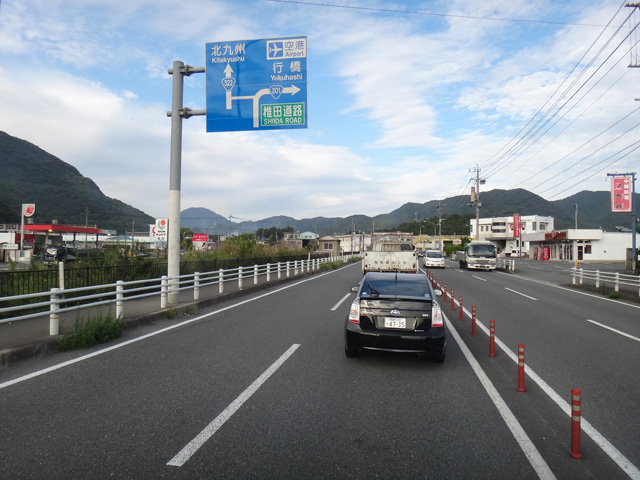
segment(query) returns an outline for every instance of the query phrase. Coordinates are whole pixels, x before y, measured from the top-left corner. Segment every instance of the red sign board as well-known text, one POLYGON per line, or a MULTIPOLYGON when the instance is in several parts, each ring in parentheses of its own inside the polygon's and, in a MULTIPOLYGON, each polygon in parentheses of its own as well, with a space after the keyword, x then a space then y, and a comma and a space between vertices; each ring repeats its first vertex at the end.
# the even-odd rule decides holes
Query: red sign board
POLYGON ((612 206, 612 212, 632 212, 632 180, 631 176, 614 176, 612 179, 611 200, 612 206))
POLYGON ((520 222, 520 215, 518 214, 514 214, 513 217, 513 223, 514 237, 519 239, 520 235, 520 229, 521 231, 520 222))
POLYGON ((193 242, 207 242, 208 240, 208 235, 206 234, 198 234, 194 233, 192 238, 193 240, 193 242))

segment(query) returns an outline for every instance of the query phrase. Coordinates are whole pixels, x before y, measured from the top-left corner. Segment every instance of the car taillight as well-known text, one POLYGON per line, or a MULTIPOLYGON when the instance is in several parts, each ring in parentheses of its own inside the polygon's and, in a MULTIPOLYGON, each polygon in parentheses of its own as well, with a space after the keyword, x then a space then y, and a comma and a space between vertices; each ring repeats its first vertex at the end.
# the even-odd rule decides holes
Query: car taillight
POLYGON ((443 320, 442 311, 440 305, 434 302, 432 308, 432 327, 442 327, 443 325, 443 320))
POLYGON ((360 305, 359 300, 354 300, 351 305, 348 320, 353 323, 359 323, 360 311, 360 305))

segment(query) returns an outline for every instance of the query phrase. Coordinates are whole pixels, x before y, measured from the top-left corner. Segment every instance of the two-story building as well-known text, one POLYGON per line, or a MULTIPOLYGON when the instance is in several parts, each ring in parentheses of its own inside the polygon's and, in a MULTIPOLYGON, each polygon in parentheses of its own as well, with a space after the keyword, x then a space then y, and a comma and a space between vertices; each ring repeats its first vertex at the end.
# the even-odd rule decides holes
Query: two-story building
POLYGON ((554 229, 554 217, 535 215, 524 215, 519 217, 520 231, 514 232, 514 216, 485 218, 479 218, 479 222, 478 234, 475 233, 476 222, 475 218, 470 220, 470 226, 471 238, 492 242, 497 246, 500 252, 511 252, 516 249, 524 255, 529 253, 530 249, 529 241, 524 238, 527 234, 552 232, 554 229))

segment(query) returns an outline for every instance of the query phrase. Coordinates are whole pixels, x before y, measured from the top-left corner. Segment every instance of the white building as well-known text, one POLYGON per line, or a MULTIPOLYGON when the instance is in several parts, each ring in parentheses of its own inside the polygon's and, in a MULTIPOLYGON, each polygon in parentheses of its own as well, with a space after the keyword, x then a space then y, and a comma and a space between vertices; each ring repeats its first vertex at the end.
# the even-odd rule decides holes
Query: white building
POLYGON ((525 236, 524 240, 529 243, 531 248, 530 257, 534 259, 579 262, 624 262, 631 253, 632 243, 632 234, 628 232, 608 232, 598 229, 570 229, 566 230, 534 233, 525 236))
POLYGON ((517 238, 514 231, 514 220, 513 216, 504 217, 482 218, 479 219, 479 231, 477 236, 475 232, 476 219, 470 219, 470 237, 479 240, 490 241, 496 245, 501 253, 503 251, 509 252, 516 250, 521 251, 524 255, 530 253, 530 246, 529 241, 523 236, 534 233, 543 233, 554 231, 554 218, 549 216, 529 215, 520 216, 520 234, 517 238))

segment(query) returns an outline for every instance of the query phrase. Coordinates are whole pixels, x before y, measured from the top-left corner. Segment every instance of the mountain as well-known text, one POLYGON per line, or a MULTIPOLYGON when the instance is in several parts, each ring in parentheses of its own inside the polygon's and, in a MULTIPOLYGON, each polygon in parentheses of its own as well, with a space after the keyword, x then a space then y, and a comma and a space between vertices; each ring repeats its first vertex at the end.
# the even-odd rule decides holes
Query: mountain
POLYGON ((32 203, 36 204, 35 223, 50 223, 56 219, 59 224, 76 225, 96 225, 100 228, 115 230, 120 234, 130 230, 134 222, 138 231, 146 231, 147 225, 155 222, 154 218, 137 209, 118 200, 105 196, 91 179, 82 176, 76 168, 30 143, 0 131, 0 155, 2 170, 0 177, 0 222, 13 223, 20 223, 22 203, 32 203))
MULTIPOLYGON (((89 224, 123 233, 130 230, 134 222, 138 231, 144 230, 147 224, 153 224, 155 219, 141 211, 116 199, 105 196, 91 179, 81 175, 76 168, 28 142, 0 132, 0 156, 2 171, 0 178, 0 223, 20 223, 21 203, 36 203, 35 223, 49 223, 55 219, 61 224, 85 225, 87 209, 89 224)), ((181 213, 181 225, 197 233, 226 234, 253 233, 259 229, 292 227, 299 232, 311 231, 320 234, 345 234, 352 230, 370 232, 396 229, 399 225, 438 217, 437 205, 441 204, 443 217, 454 216, 475 217, 475 208, 469 206, 469 197, 465 195, 430 201, 425 203, 407 203, 390 212, 374 216, 354 215, 347 217, 318 217, 299 220, 285 216, 276 216, 257 221, 233 222, 234 217, 225 217, 205 208, 188 208, 181 213)), ((495 189, 481 193, 480 217, 500 217, 514 214, 552 216, 557 230, 574 227, 577 204, 579 228, 602 228, 611 232, 618 226, 631 228, 631 215, 626 213, 612 213, 610 207, 610 191, 584 191, 560 200, 549 201, 524 189, 503 190, 495 189)), ((640 194, 636 194, 636 205, 640 205, 640 194)))
MULTIPOLYGON (((181 225, 189 228, 198 233, 216 233, 201 228, 202 224, 190 219, 198 210, 200 218, 218 218, 219 234, 254 233, 257 229, 274 227, 283 228, 289 226, 300 232, 311 231, 320 235, 329 234, 345 234, 353 229, 365 232, 391 230, 395 229, 401 224, 430 219, 437 217, 437 205, 441 203, 443 217, 458 215, 475 218, 475 208, 468 205, 470 198, 466 196, 457 196, 423 203, 407 203, 389 213, 377 215, 373 217, 362 215, 329 218, 321 217, 299 220, 290 217, 280 216, 272 217, 255 222, 232 222, 207 209, 189 209, 182 212, 181 225)), ((556 230, 574 228, 576 204, 578 211, 578 228, 587 229, 603 229, 613 232, 617 226, 631 228, 631 215, 627 213, 612 213, 610 203, 610 191, 584 191, 558 201, 548 201, 537 195, 523 189, 506 190, 496 189, 481 193, 480 217, 493 217, 510 216, 514 214, 550 216, 554 217, 556 230)), ((636 194, 636 204, 640 206, 640 194, 636 194)), ((446 219, 443 225, 443 232, 446 225, 446 219)))

